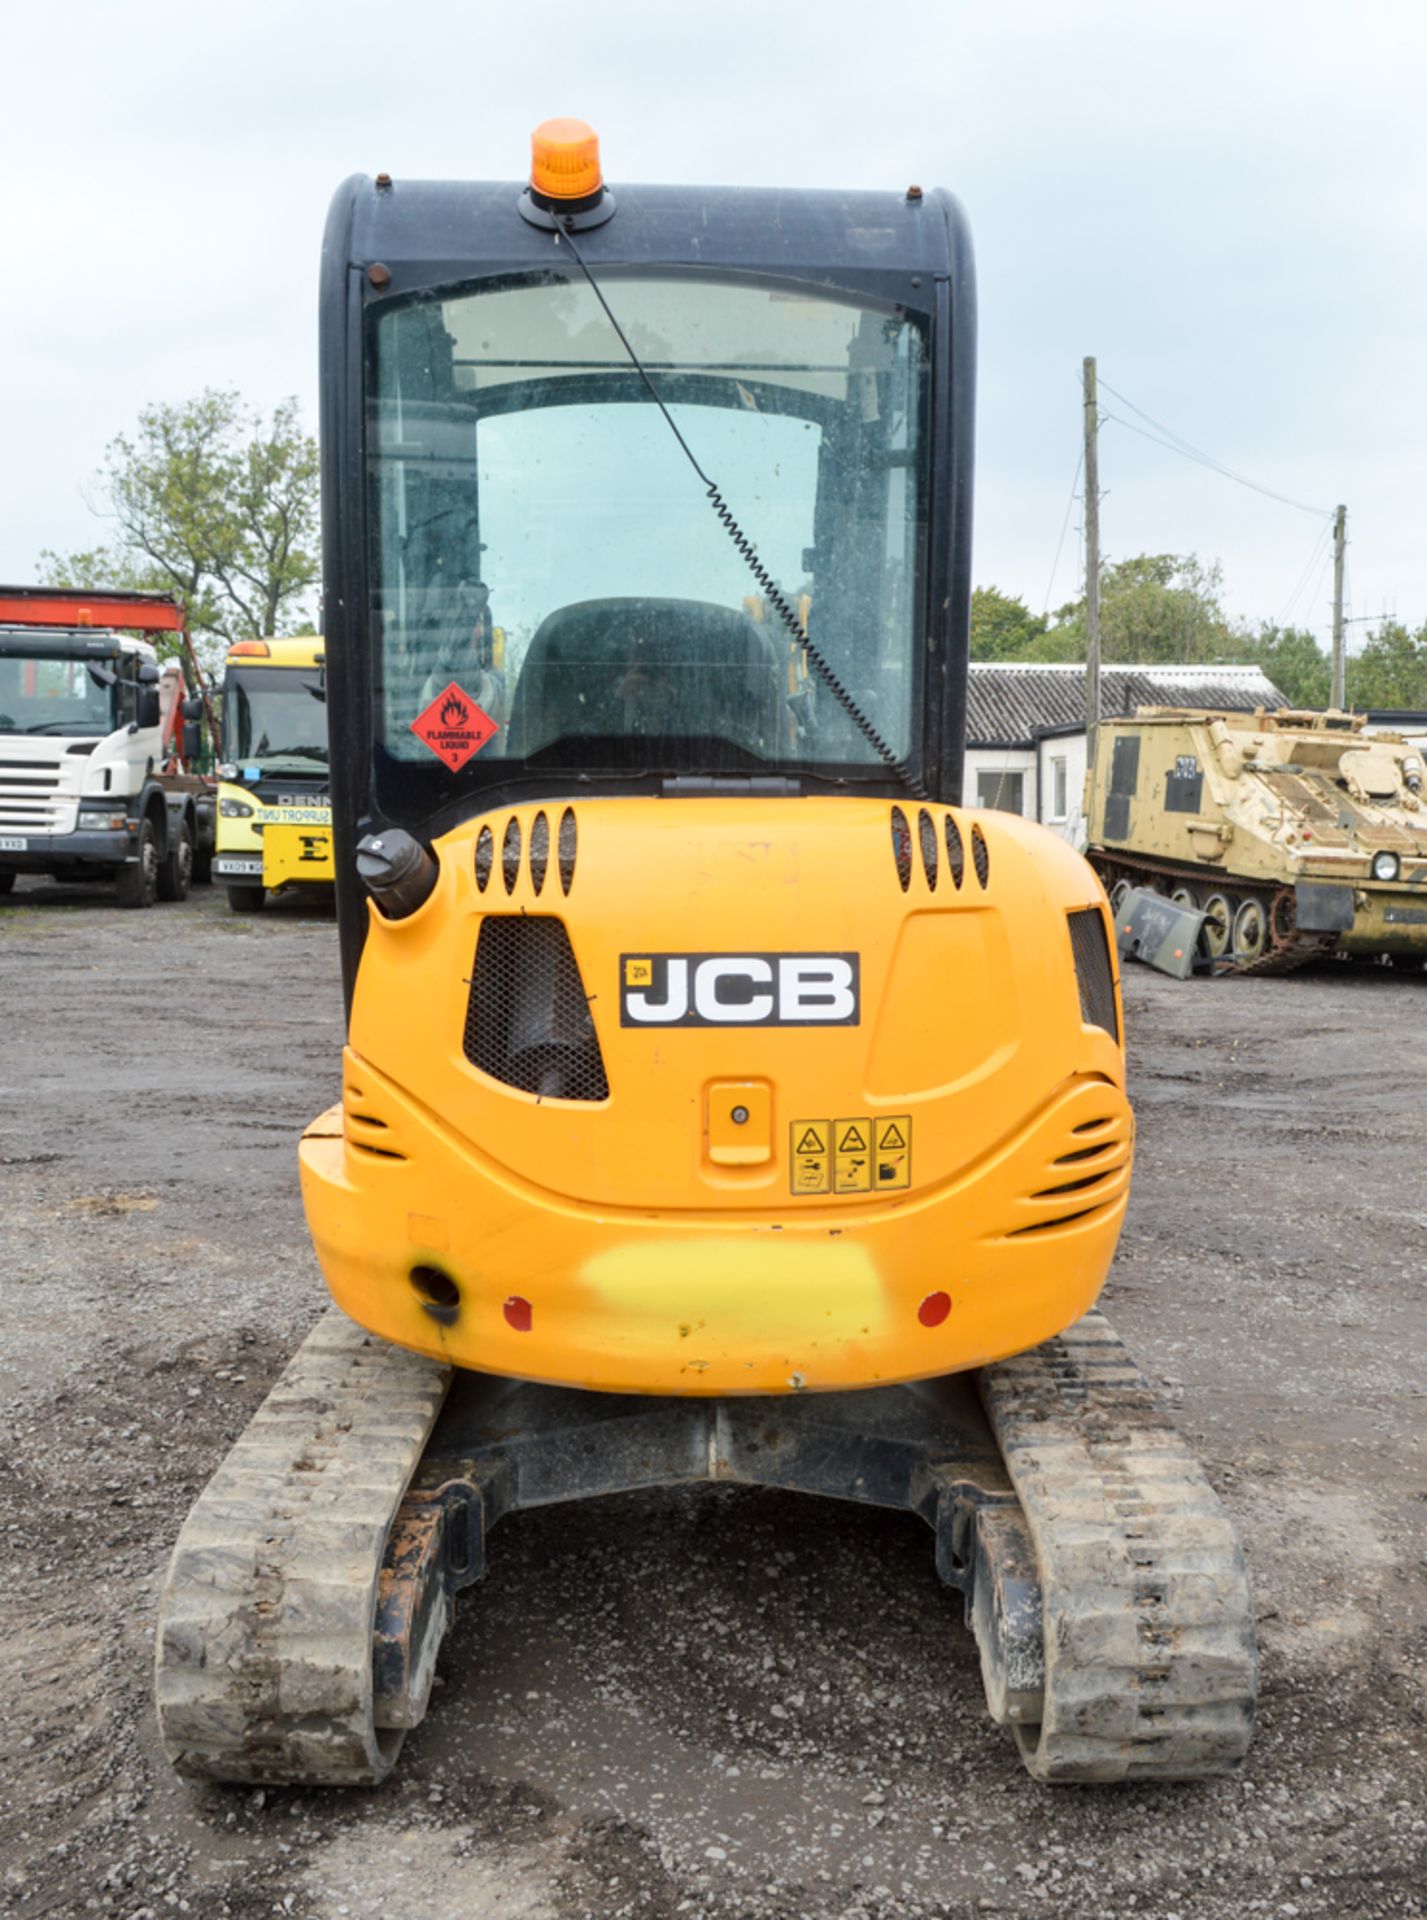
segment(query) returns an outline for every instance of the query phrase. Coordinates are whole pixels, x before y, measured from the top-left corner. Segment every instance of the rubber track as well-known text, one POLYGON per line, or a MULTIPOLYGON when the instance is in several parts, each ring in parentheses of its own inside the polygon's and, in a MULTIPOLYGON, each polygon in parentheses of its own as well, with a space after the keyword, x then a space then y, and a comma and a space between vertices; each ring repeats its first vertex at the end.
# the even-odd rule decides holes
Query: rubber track
POLYGON ((375 1598, 387 1531, 449 1387, 451 1369, 375 1340, 333 1306, 309 1334, 188 1515, 177 1541, 161 1602, 157 1647, 157 1701, 163 1744, 176 1769, 191 1778, 252 1783, 375 1784, 390 1770, 403 1736, 373 1724, 372 1641, 375 1598))
POLYGON ((1044 1598, 1045 1710, 1041 1727, 1017 1728, 1023 1761, 1036 1778, 1053 1783, 1193 1779, 1234 1772, 1251 1736, 1257 1681, 1253 1604, 1242 1549, 1228 1514, 1106 1321, 1095 1310, 1054 1340, 982 1372, 981 1393, 1038 1552, 1044 1598))

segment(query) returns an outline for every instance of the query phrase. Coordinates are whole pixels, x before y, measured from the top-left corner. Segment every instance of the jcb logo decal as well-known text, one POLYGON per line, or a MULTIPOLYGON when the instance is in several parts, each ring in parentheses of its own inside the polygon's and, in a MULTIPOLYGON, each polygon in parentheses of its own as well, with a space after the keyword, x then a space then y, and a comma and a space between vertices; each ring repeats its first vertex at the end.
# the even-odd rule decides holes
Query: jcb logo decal
POLYGON ((859 1021, 859 956, 855 954, 650 954, 621 956, 621 1024, 625 1026, 811 1026, 856 1025, 859 1021))

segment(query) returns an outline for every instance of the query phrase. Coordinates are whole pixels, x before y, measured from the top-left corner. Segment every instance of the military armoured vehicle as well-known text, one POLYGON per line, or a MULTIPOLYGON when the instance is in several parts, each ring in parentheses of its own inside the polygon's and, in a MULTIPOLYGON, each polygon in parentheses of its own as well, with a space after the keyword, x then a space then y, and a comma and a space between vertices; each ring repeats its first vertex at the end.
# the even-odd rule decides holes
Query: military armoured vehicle
POLYGON ((1117 907, 1132 888, 1148 887, 1204 914, 1202 942, 1210 959, 1244 971, 1285 971, 1328 951, 1420 963, 1427 957, 1427 805, 1422 754, 1398 734, 1364 732, 1364 717, 1335 711, 1222 712, 1146 707, 1130 718, 1102 722, 1088 807, 1090 857, 1117 907))

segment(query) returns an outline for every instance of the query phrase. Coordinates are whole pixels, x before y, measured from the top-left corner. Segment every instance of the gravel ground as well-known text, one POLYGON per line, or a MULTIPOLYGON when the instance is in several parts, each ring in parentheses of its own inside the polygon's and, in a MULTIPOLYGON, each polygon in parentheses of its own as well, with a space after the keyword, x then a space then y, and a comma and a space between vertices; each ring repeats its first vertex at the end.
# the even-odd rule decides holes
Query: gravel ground
POLYGON ((780 1920, 1006 1915, 1209 1917, 1414 1914, 1427 1909, 1427 1331, 1421 1268, 1427 978, 1331 968, 1282 980, 1177 983, 1135 968, 1126 983, 1140 1151, 1131 1216, 1105 1303, 1238 1517, 1254 1573, 1264 1655, 1260 1728, 1242 1779, 1195 1788, 1053 1791, 1033 1785, 982 1710, 974 1651, 918 1521, 760 1492, 708 1488, 518 1515, 493 1536, 490 1579, 462 1601, 430 1717, 380 1792, 192 1790, 168 1774, 149 1701, 158 1582, 182 1515, 324 1302, 298 1203, 294 1142, 304 1120, 337 1097, 341 1023, 333 922, 318 906, 278 904, 259 920, 232 917, 218 892, 145 914, 122 914, 84 890, 25 880, 0 907, 0 983, 11 1011, 0 1047, 0 1479, 8 1620, 0 1645, 0 1908, 26 1915, 310 1915, 315 1920, 574 1920, 574 1916, 780 1920))

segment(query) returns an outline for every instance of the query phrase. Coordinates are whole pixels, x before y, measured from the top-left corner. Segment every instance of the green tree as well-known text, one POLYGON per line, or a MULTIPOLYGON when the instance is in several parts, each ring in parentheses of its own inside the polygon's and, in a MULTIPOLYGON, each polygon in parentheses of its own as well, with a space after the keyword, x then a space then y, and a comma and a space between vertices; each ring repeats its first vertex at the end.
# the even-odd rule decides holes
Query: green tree
MULTIPOLYGON (((1221 607, 1222 575, 1217 563, 1208 567, 1194 555, 1138 555, 1108 565, 1102 569, 1100 595, 1102 660, 1111 663, 1193 663, 1220 660, 1232 656, 1237 639, 1221 607)), ((1059 649, 1042 657, 1083 658, 1085 650, 1085 605, 1083 597, 1060 608, 1046 638, 1059 649)))
POLYGON ((1044 617, 1032 614, 1020 598, 1005 595, 994 587, 973 590, 970 629, 970 658, 977 661, 1005 661, 1039 657, 1033 651, 1046 633, 1047 622, 1044 617))
POLYGON ((1315 636, 1307 630, 1264 623, 1255 634, 1243 633, 1238 640, 1235 658, 1258 665, 1295 708, 1320 709, 1328 705, 1331 689, 1331 667, 1315 636))
POLYGON ((318 571, 318 463, 316 442, 302 430, 296 399, 284 400, 266 421, 233 390, 206 390, 192 401, 143 409, 135 435, 120 434, 107 447, 99 489, 117 529, 108 545, 81 553, 42 553, 40 575, 48 585, 133 586, 176 593, 188 606, 191 629, 211 662, 235 639, 266 635, 304 623, 318 571))
POLYGON ((1427 708, 1427 624, 1413 632, 1398 621, 1387 621, 1369 636, 1359 653, 1348 660, 1346 672, 1347 692, 1351 705, 1358 709, 1383 708, 1427 708))

